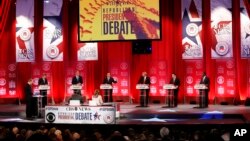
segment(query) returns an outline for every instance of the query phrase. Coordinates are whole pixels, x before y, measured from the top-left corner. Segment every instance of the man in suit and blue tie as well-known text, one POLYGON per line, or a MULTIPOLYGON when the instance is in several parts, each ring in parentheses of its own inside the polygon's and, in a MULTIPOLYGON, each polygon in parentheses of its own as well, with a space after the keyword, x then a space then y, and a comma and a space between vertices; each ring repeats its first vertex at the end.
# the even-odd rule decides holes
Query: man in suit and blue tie
MULTIPOLYGON (((105 92, 104 95, 104 102, 113 102, 112 93, 113 93, 113 89, 107 89, 103 92, 105 92)), ((112 85, 113 83, 117 83, 117 79, 116 81, 113 77, 112 78, 110 73, 107 73, 107 74, 103 81, 103 84, 108 84, 112 85)))
MULTIPOLYGON (((72 85, 82 85, 83 84, 83 80, 82 76, 81 76, 79 71, 77 70, 74 77, 72 79, 72 85)), ((81 95, 81 90, 74 90, 74 94, 78 94, 81 95)))
MULTIPOLYGON (((42 101, 42 107, 45 107, 47 104, 47 90, 40 90, 40 95, 42 95, 43 96, 42 101)), ((39 78, 38 83, 39 87, 41 85, 48 85, 48 82, 46 73, 45 72, 41 78, 39 78)))

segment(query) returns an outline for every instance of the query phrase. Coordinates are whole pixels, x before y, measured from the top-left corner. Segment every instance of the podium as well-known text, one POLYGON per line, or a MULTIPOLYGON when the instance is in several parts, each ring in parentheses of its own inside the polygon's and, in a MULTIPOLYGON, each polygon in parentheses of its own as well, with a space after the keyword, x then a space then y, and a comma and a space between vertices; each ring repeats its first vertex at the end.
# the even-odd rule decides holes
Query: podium
POLYGON ((71 89, 74 91, 74 94, 78 94, 81 95, 82 85, 71 85, 70 88, 71 89))
POLYGON ((70 89, 75 90, 81 90, 82 88, 82 86, 80 85, 72 85, 71 84, 70 89))
POLYGON ((206 98, 205 100, 206 96, 206 92, 205 91, 209 88, 204 84, 196 84, 194 87, 194 89, 199 90, 200 94, 199 92, 199 106, 194 108, 205 108, 206 107, 205 102, 206 98))
POLYGON ((164 86, 163 84, 163 89, 168 90, 168 94, 166 96, 165 101, 166 99, 165 103, 168 104, 168 105, 161 107, 164 108, 170 107, 168 108, 174 107, 175 103, 174 102, 175 95, 174 94, 174 90, 178 88, 174 85, 172 84, 165 84, 164 86))
POLYGON ((147 84, 137 84, 136 87, 136 89, 140 90, 140 105, 136 107, 149 107, 145 104, 147 103, 146 100, 147 94, 147 90, 149 90, 149 85, 147 84))
POLYGON ((43 102, 42 98, 45 96, 39 94, 37 95, 33 95, 33 98, 36 98, 37 110, 36 108, 37 112, 37 117, 42 117, 42 111, 43 105, 42 107, 43 103, 42 100, 43 102))
POLYGON ((48 85, 39 85, 38 89, 41 91, 42 90, 46 90, 46 91, 50 89, 50 86, 48 85))
POLYGON ((111 102, 111 96, 113 95, 111 95, 113 87, 111 86, 113 85, 107 84, 101 84, 100 87, 100 89, 104 90, 104 102, 111 102))
POLYGON ((47 91, 48 89, 49 91, 50 87, 49 85, 39 85, 38 90, 39 88, 40 94, 40 95, 45 96, 41 99, 43 99, 43 103, 42 107, 45 107, 46 106, 48 102, 47 91))

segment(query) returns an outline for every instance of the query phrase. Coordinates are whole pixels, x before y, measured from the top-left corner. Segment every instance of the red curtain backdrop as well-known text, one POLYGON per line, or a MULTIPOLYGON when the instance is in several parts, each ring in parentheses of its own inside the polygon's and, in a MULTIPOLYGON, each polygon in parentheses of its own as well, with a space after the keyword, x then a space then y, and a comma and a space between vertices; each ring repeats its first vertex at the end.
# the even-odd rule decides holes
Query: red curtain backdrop
MULTIPOLYGON (((131 41, 113 42, 98 42, 98 61, 86 61, 86 76, 85 80, 86 86, 86 94, 90 97, 95 89, 98 88, 107 72, 109 72, 109 64, 115 60, 130 62, 130 91, 133 98, 138 98, 139 91, 134 88, 140 76, 143 71, 150 72, 150 63, 153 61, 165 61, 167 66, 167 71, 166 82, 169 82, 172 72, 176 73, 183 84, 184 82, 185 72, 186 68, 184 60, 182 60, 182 47, 181 43, 182 39, 181 4, 181 0, 161 0, 161 23, 162 39, 158 41, 153 41, 152 46, 152 54, 142 55, 136 55, 132 54, 131 41)), ((63 0, 63 7, 62 12, 63 16, 63 36, 64 58, 64 62, 52 62, 51 68, 52 80, 51 86, 53 89, 52 93, 54 97, 55 102, 59 103, 63 101, 65 90, 65 67, 77 61, 77 53, 78 43, 77 39, 78 17, 78 7, 79 0, 63 0)), ((233 50, 236 74, 236 95, 239 101, 247 98, 248 70, 247 68, 248 60, 241 59, 240 52, 240 16, 239 1, 233 0, 233 50)), ((203 8, 202 15, 202 22, 203 26, 202 37, 204 55, 203 60, 203 70, 206 71, 211 81, 211 88, 209 97, 212 101, 216 95, 215 84, 216 70, 215 66, 216 60, 211 59, 211 38, 210 15, 210 0, 203 0, 202 7, 203 8)), ((15 62, 15 24, 16 19, 15 15, 15 0, 10 0, 10 10, 5 13, 7 18, 6 23, 2 29, 2 35, 0 39, 0 63, 9 64, 15 62)), ((43 63, 42 57, 43 31, 43 0, 35 0, 35 38, 36 64, 43 63)), ((17 92, 22 100, 24 95, 23 90, 24 85, 31 76, 32 72, 32 63, 17 63, 17 92)), ((184 96, 186 96, 186 91, 181 84, 179 94, 179 102, 183 102, 184 96)))

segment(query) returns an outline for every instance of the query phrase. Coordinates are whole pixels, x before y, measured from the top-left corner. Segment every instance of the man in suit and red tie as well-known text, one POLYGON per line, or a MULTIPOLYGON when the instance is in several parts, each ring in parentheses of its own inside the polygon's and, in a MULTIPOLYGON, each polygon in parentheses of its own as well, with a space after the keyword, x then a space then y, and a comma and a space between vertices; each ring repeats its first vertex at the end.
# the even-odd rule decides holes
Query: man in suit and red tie
MULTIPOLYGON (((106 89, 104 92, 104 102, 113 102, 112 93, 113 93, 113 89, 106 89)), ((116 81, 113 77, 112 78, 110 73, 107 73, 107 74, 103 81, 103 84, 108 84, 112 85, 113 83, 117 83, 117 79, 116 81)))
MULTIPOLYGON (((178 94, 180 82, 179 77, 178 79, 175 73, 172 73, 172 77, 170 81, 171 82, 169 83, 174 85, 176 89, 174 89, 173 93, 174 91, 174 106, 177 107, 178 103, 178 94)), ((170 102, 169 105, 170 107, 170 102)))
MULTIPOLYGON (((144 95, 144 91, 146 95, 147 96, 143 97, 141 96, 140 100, 140 103, 143 108, 144 106, 147 107, 148 106, 149 94, 149 89, 145 89, 147 90, 141 90, 141 95, 142 95, 144 95), (144 104, 144 99, 145 97, 145 102, 144 104)), ((138 84, 145 84, 150 85, 151 81, 150 83, 150 77, 147 76, 147 72, 142 72, 142 74, 138 82, 138 84)))
MULTIPOLYGON (((40 90, 40 95, 44 96, 42 99, 42 107, 45 107, 47 104, 47 90, 40 90)), ((39 78, 38 83, 39 87, 41 85, 48 85, 48 82, 46 73, 45 72, 41 78, 39 78)))
MULTIPOLYGON (((210 87, 209 89, 210 81, 205 72, 203 72, 202 79, 201 77, 200 84, 202 84, 206 85, 207 89, 204 90, 205 94, 204 105, 205 108, 208 107, 208 94, 210 87)), ((202 105, 201 101, 202 103, 202 97, 200 97, 200 102, 199 100, 200 104, 201 105, 202 105)), ((202 91, 201 89, 200 92, 200 96, 202 92, 202 91)))

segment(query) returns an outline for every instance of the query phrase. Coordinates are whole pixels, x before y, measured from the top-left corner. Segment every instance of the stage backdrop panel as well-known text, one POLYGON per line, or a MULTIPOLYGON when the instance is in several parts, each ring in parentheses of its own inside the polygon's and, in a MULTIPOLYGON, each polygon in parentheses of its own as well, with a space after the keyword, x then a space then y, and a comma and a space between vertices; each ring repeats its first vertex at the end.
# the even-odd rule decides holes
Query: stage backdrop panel
POLYGON ((185 63, 186 69, 183 71, 187 72, 185 73, 184 82, 181 84, 184 84, 184 91, 187 97, 197 97, 199 95, 199 91, 195 89, 194 88, 195 85, 200 83, 201 77, 202 77, 203 69, 203 65, 202 60, 186 60, 185 63))
POLYGON ((241 21, 240 19, 241 31, 241 57, 244 58, 250 58, 250 21, 249 17, 250 13, 250 2, 247 0, 240 0, 240 6, 241 12, 240 10, 240 15, 241 21))
POLYGON ((233 57, 232 40, 232 11, 229 9, 232 9, 232 1, 230 0, 211 0, 211 24, 212 38, 211 55, 213 59, 215 59, 233 57))
POLYGON ((201 40, 202 22, 202 0, 182 0, 182 46, 183 50, 182 57, 184 59, 197 59, 197 58, 201 59, 203 56, 203 46, 201 40))
POLYGON ((61 0, 50 0, 48 3, 44 2, 44 16, 43 23, 44 27, 43 34, 43 60, 46 61, 63 61, 63 44, 62 25, 62 17, 61 12, 62 14, 62 9, 63 1, 61 0))
POLYGON ((167 77, 170 75, 167 75, 167 68, 168 70, 167 64, 165 60, 161 60, 159 61, 151 61, 150 63, 150 67, 148 75, 150 76, 151 83, 150 88, 150 96, 163 96, 167 93, 166 92, 163 88, 163 85, 170 82, 170 78, 167 77))
POLYGON ((0 98, 17 98, 21 97, 16 91, 17 74, 16 63, 9 63, 11 64, 5 63, 0 63, 0 98))
POLYGON ((35 60, 34 40, 34 0, 16 0, 16 62, 34 62, 35 60))
POLYGON ((115 0, 80 0, 79 5, 79 41, 92 41, 115 40, 126 40, 149 39, 160 39, 160 19, 159 0, 138 0, 134 1, 128 0, 119 1, 115 0))
MULTIPOLYGON (((216 63, 216 72, 217 70, 215 77, 215 96, 217 97, 217 101, 223 98, 230 97, 231 97, 235 98, 236 94, 236 79, 235 64, 234 60, 230 59, 226 60, 217 60, 216 63)), ((212 83, 214 82, 209 82, 212 83)))

